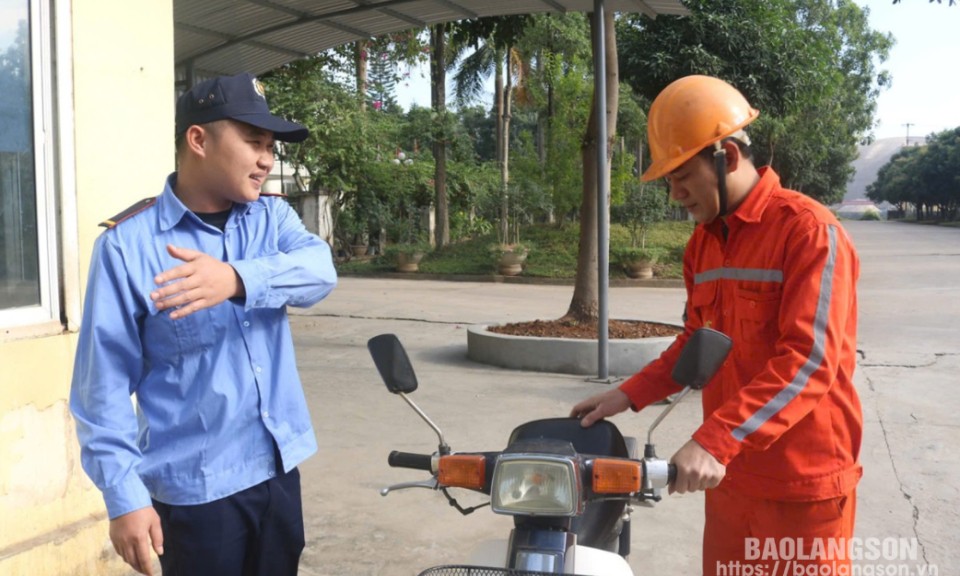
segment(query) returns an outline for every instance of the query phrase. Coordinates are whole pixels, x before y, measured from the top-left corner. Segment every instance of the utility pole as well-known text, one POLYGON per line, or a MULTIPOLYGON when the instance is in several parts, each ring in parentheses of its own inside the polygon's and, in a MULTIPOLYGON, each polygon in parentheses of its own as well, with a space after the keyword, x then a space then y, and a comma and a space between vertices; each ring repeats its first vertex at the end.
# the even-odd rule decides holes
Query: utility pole
POLYGON ((906 141, 905 146, 909 146, 909 132, 910 126, 915 125, 912 123, 906 123, 902 125, 906 127, 906 141))

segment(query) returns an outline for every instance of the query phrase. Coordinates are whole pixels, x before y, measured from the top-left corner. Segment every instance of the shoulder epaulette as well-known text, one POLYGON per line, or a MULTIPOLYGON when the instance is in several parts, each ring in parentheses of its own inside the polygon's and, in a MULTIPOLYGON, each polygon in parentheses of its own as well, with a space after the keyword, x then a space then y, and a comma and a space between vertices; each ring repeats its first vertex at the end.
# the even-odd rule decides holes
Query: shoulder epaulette
POLYGON ((276 197, 287 197, 287 194, 283 193, 282 193, 261 192, 259 196, 276 197))
POLYGON ((141 200, 114 216, 100 223, 99 225, 108 229, 112 229, 120 223, 139 213, 153 205, 157 202, 157 197, 152 197, 141 200))

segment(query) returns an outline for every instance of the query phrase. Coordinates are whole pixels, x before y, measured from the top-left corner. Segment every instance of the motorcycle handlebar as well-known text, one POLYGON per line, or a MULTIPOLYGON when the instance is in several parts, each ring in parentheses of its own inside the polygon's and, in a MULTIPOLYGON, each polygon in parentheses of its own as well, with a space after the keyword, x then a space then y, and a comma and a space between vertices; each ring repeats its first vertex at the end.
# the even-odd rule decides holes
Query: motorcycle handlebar
POLYGON ((668 464, 668 485, 673 485, 677 477, 677 466, 673 463, 668 464))
POLYGON ((392 467, 401 467, 422 470, 432 472, 432 455, 426 454, 420 454, 408 453, 396 451, 392 451, 388 457, 388 464, 392 467))

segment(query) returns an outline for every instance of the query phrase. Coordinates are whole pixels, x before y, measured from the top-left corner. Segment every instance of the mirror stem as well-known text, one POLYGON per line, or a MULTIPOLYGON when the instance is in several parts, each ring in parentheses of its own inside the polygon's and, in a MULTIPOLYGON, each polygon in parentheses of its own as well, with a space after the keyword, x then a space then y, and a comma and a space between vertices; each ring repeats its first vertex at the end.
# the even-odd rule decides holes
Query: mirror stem
POLYGON ((652 434, 654 430, 659 424, 672 410, 693 388, 685 387, 683 389, 664 411, 662 411, 652 424, 648 432, 647 441, 647 445, 652 445, 652 434))
POLYGON ((446 443, 441 431, 417 405, 404 393, 397 392, 423 420, 432 428, 439 438, 439 452, 442 456, 450 453, 450 448, 446 443))

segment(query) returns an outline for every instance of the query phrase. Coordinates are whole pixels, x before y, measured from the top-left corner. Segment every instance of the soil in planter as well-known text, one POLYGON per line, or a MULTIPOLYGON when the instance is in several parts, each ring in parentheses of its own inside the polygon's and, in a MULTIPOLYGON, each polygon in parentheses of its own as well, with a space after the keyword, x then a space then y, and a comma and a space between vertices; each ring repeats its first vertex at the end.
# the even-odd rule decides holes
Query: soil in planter
MULTIPOLYGON (((581 323, 564 320, 536 320, 528 322, 514 323, 496 326, 489 326, 489 330, 496 333, 519 336, 591 339, 597 339, 597 322, 581 323)), ((608 320, 608 331, 610 339, 635 339, 653 337, 668 337, 678 335, 682 330, 678 328, 664 324, 640 321, 620 320, 608 320)))

